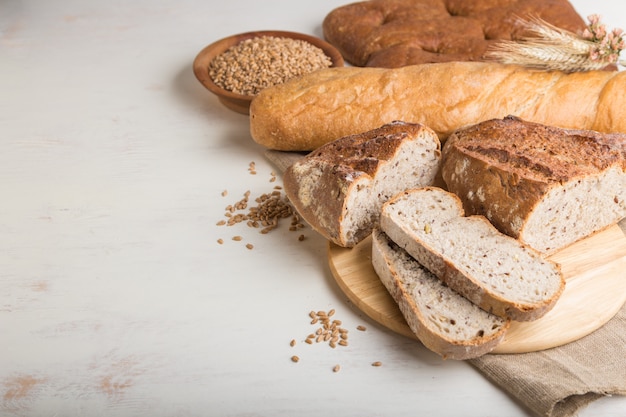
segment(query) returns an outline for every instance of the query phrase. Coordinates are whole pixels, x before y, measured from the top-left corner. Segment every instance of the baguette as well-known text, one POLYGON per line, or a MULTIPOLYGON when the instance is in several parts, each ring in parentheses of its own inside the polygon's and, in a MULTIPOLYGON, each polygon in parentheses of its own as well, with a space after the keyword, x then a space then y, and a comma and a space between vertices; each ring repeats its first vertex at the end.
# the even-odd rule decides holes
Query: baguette
POLYGON ((514 237, 545 254, 551 254, 579 240, 619 222, 626 214, 626 134, 603 134, 591 131, 563 129, 532 123, 513 117, 486 121, 456 132, 445 142, 442 175, 447 189, 460 197, 466 213, 483 215, 502 232, 514 237))
POLYGON ((309 225, 327 239, 342 247, 352 247, 369 235, 379 216, 382 204, 395 194, 409 188, 431 185, 440 168, 441 146, 437 135, 427 127, 397 121, 363 133, 344 137, 322 146, 287 168, 284 173, 283 180, 285 193, 298 212, 309 225))
POLYGON ((426 187, 406 191, 394 197, 383 206, 380 221, 380 228, 395 242, 435 275, 452 288, 480 307, 496 315, 518 321, 529 321, 539 319, 554 306, 564 289, 565 283, 559 265, 543 258, 540 253, 509 236, 501 233, 484 217, 476 215, 465 217, 460 199, 454 194, 435 187, 426 187))
POLYGON ((502 341, 510 325, 510 321, 486 312, 450 288, 421 265, 405 251, 394 243, 380 229, 374 229, 372 236, 372 264, 381 281, 397 304, 410 328, 421 342, 429 349, 447 359, 463 360, 478 357, 491 351, 502 341))
POLYGON ((338 138, 370 130, 395 120, 423 124, 434 130, 443 142, 455 130, 487 120, 513 115, 529 121, 565 128, 594 130, 602 132, 626 132, 626 72, 596 71, 577 73, 547 72, 522 68, 517 66, 483 62, 449 62, 407 66, 394 69, 349 67, 323 69, 266 89, 253 99, 250 109, 250 132, 253 140, 269 149, 289 151, 309 151, 338 138))

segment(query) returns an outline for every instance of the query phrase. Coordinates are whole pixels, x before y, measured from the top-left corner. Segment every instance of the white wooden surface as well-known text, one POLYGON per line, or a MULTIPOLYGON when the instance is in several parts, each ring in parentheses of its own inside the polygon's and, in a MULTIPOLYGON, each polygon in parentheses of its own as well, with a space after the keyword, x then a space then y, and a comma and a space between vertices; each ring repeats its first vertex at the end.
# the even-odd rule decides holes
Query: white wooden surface
MULTIPOLYGON (((285 225, 266 236, 244 226, 218 227, 226 206, 238 200, 247 189, 255 196, 272 190, 271 168, 249 136, 247 118, 226 109, 194 80, 190 64, 201 47, 230 34, 260 29, 292 30, 321 36, 320 22, 330 10, 347 2, 338 0, 294 1, 284 0, 176 1, 1 0, 0 13, 0 416, 9 416, 402 416, 406 415, 526 417, 528 412, 465 363, 441 360, 415 342, 379 327, 357 311, 335 285, 326 261, 326 243, 307 228, 303 243, 285 225), (314 327, 309 324, 308 311, 332 309, 349 331, 349 346, 333 349, 326 345, 302 343, 314 327), (250 161, 257 163, 257 176, 247 172, 250 161), (244 236, 242 243, 229 240, 234 234, 244 236), (366 325, 366 332, 356 331, 356 325, 366 325), (340 363, 341 372, 331 372, 340 363)), ((599 2, 573 1, 582 16, 601 13, 609 25, 626 27, 624 8, 618 0, 599 2)), ((602 399, 583 411, 582 416, 623 416, 626 411, 625 397, 602 399)))

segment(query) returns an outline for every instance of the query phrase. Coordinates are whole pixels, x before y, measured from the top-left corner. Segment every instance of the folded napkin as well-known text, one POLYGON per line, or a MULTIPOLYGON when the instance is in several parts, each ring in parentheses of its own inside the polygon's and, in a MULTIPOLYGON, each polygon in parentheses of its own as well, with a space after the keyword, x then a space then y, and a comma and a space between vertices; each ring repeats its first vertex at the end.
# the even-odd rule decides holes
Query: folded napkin
MULTIPOLYGON (((585 337, 574 342, 558 347, 542 351, 522 354, 490 354, 468 361, 487 378, 492 381, 535 414, 542 417, 571 417, 576 415, 580 410, 593 401, 607 395, 626 395, 626 304, 610 321, 599 329, 585 337)), ((295 161, 302 158, 303 154, 277 151, 266 151, 265 156, 271 162, 282 172, 295 161)), ((626 234, 626 219, 619 224, 626 234)))

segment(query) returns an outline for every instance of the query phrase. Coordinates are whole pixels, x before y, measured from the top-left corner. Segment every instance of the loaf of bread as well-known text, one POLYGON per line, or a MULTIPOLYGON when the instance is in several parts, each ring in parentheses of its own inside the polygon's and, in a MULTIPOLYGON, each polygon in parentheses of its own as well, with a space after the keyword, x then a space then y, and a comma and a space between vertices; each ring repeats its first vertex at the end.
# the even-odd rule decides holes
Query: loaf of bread
POLYGON ((378 220, 382 204, 395 194, 408 188, 430 185, 440 168, 441 146, 437 135, 427 127, 396 121, 366 132, 341 138, 323 146, 294 163, 285 170, 283 180, 285 193, 297 211, 310 226, 326 238, 343 247, 352 247, 369 235, 378 220))
POLYGON ((380 279, 398 305, 409 327, 426 347, 445 358, 460 360, 475 358, 491 351, 501 342, 510 325, 510 321, 486 312, 447 286, 392 241, 380 229, 374 229, 372 236, 372 264, 380 279))
POLYGON ((585 30, 585 23, 567 0, 371 0, 351 3, 335 8, 325 18, 322 25, 325 39, 338 48, 346 60, 356 66, 385 67, 390 68, 422 63, 457 61, 480 61, 488 47, 499 40, 517 40, 523 35, 514 17, 538 17, 558 27, 577 33, 585 30))
POLYGON ((513 117, 486 121, 456 132, 445 142, 442 175, 447 189, 461 197, 466 213, 484 215, 501 231, 546 254, 552 253, 579 240, 616 223, 626 216, 626 134, 603 134, 592 131, 564 129, 532 123, 513 117))
POLYGON ((455 130, 487 120, 514 115, 529 121, 566 128, 594 130, 604 132, 626 132, 626 72, 597 71, 581 73, 546 72, 486 62, 452 62, 408 66, 394 69, 345 67, 321 70, 264 90, 252 101, 250 111, 250 131, 253 139, 265 147, 278 150, 308 151, 341 137, 369 130, 395 120, 426 125, 435 131, 443 140, 455 130))
POLYGON ((554 306, 564 289, 565 283, 559 265, 543 258, 540 253, 509 236, 501 233, 483 216, 465 216, 460 199, 454 194, 435 187, 426 187, 402 192, 383 205, 380 220, 380 228, 391 239, 446 284, 483 309, 496 315, 518 321, 528 321, 540 318, 554 306))

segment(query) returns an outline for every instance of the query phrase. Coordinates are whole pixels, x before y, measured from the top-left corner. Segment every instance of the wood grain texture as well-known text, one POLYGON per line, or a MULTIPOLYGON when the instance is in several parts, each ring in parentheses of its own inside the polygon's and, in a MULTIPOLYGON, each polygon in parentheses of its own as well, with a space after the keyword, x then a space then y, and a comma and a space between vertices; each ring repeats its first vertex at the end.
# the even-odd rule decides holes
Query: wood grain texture
MULTIPOLYGON (((549 258, 560 264, 567 283, 565 291, 554 308, 539 320, 531 322, 513 322, 503 342, 495 349, 493 353, 523 353, 553 348, 580 339, 602 326, 613 317, 626 301, 626 282, 623 272, 626 268, 626 237, 619 226, 615 225, 554 254, 549 258)), ((353 249, 342 248, 329 242, 328 254, 330 268, 338 284, 352 302, 368 316, 390 329, 411 338, 416 338, 406 323, 398 307, 380 281, 371 264, 371 238, 367 238, 353 249)))

